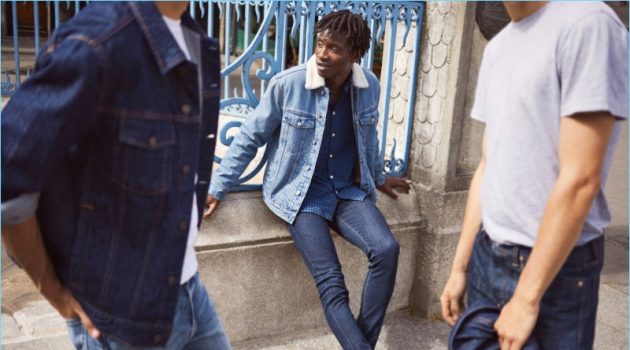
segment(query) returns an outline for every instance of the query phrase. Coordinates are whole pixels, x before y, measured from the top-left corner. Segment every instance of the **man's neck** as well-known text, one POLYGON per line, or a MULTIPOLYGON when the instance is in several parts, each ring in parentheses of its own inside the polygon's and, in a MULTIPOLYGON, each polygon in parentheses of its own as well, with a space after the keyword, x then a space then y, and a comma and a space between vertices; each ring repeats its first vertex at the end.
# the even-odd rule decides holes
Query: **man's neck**
POLYGON ((338 94, 342 91, 347 81, 350 77, 351 73, 351 71, 342 78, 341 77, 334 79, 328 79, 326 80, 326 84, 331 91, 332 92, 338 94))
POLYGON ((547 1, 537 1, 533 2, 525 1, 504 1, 503 3, 509 16, 513 22, 517 22, 522 20, 533 14, 539 10, 547 4, 547 1))
POLYGON ((178 1, 156 1, 155 4, 161 14, 166 17, 175 20, 179 20, 184 12, 185 12, 188 5, 187 1, 180 2, 178 1))

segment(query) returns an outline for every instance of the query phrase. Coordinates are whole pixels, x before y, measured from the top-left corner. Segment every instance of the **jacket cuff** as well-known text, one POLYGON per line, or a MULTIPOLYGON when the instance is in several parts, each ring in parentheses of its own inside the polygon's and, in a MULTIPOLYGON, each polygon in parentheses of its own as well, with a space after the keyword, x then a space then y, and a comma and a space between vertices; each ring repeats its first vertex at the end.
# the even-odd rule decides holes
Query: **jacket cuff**
POLYGON ((214 197, 218 200, 221 201, 223 200, 225 196, 227 191, 218 187, 215 183, 211 182, 208 192, 208 193, 214 197))
POLYGON ((13 199, 2 203, 1 208, 1 219, 3 225, 14 225, 22 223, 35 215, 38 205, 40 194, 39 192, 37 193, 33 193, 23 194, 13 199))

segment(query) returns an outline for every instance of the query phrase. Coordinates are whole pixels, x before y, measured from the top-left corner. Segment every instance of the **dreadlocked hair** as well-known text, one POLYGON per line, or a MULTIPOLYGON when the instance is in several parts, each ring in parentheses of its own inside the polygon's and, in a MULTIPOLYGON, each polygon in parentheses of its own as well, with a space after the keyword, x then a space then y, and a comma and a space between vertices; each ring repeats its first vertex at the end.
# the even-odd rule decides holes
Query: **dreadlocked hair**
POLYGON ((328 31, 333 37, 346 37, 351 53, 358 53, 358 57, 362 57, 369 48, 371 41, 371 37, 370 30, 366 22, 361 15, 354 14, 349 10, 340 10, 342 11, 333 12, 325 16, 318 21, 316 25, 315 32, 319 34, 328 31))

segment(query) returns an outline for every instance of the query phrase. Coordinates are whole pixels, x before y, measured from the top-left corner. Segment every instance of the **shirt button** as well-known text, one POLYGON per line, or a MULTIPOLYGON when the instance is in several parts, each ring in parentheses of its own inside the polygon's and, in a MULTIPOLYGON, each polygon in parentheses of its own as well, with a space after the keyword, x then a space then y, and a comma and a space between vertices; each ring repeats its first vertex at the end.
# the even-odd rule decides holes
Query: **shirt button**
POLYGON ((186 164, 182 167, 181 172, 184 175, 188 175, 191 171, 191 166, 187 164, 186 164))
POLYGON ((296 194, 297 196, 301 195, 301 191, 297 191, 296 194))
POLYGON ((322 88, 321 93, 322 96, 323 94, 324 96, 325 92, 322 88))
POLYGON ((311 169, 310 165, 309 167, 306 168, 306 171, 310 171, 311 169))
POLYGON ((318 118, 321 119, 324 117, 321 115, 319 115, 318 118))
POLYGON ((300 126, 302 125, 302 121, 300 120, 298 120, 297 125, 300 126))
POLYGON ((181 221, 179 224, 179 230, 183 232, 184 231, 188 231, 188 225, 189 225, 187 221, 181 221))
POLYGON ((333 134, 330 136, 335 137, 335 133, 331 133, 333 134))
POLYGON ((330 154, 329 157, 332 158, 333 158, 333 154, 330 154))
POLYGON ((332 115, 336 115, 336 111, 334 111, 333 110, 332 115))
POLYGON ((185 114, 189 114, 191 111, 191 106, 188 104, 183 104, 181 107, 181 112, 185 114))
POLYGON ((332 175, 330 175, 330 179, 333 179, 335 177, 332 175))
POLYGON ((176 284, 177 282, 177 280, 175 276, 169 276, 168 279, 168 285, 172 286, 176 284))
POLYGON ((214 134, 209 134, 207 137, 207 139, 213 139, 217 136, 214 134))
POLYGON ((157 138, 155 136, 151 136, 148 141, 149 145, 149 146, 153 148, 157 146, 157 138))
POLYGON ((376 120, 373 118, 371 118, 371 122, 374 122, 376 120))
POLYGON ((317 145, 317 141, 315 141, 317 140, 313 141, 313 145, 317 145))

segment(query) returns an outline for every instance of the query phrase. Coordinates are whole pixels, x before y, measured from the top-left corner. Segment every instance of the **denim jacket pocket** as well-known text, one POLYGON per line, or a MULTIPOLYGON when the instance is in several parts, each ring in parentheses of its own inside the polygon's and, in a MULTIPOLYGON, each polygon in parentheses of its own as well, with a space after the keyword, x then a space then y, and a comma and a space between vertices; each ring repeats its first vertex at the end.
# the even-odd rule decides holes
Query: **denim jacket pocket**
POLYGON ((283 138, 286 143, 285 149, 292 153, 298 153, 302 150, 303 146, 306 141, 311 141, 314 136, 314 132, 316 123, 315 117, 310 115, 290 112, 285 112, 283 116, 283 132, 284 136, 283 138))
POLYGON ((114 173, 114 181, 127 190, 140 195, 147 195, 162 194, 167 192, 170 184, 172 166, 173 148, 175 144, 175 132, 172 121, 138 117, 131 117, 123 114, 121 118, 118 133, 118 151, 114 173))
POLYGON ((374 148, 374 144, 373 140, 377 139, 377 131, 378 113, 375 111, 367 113, 360 114, 358 120, 360 126, 360 130, 364 140, 364 144, 366 148, 374 148))

